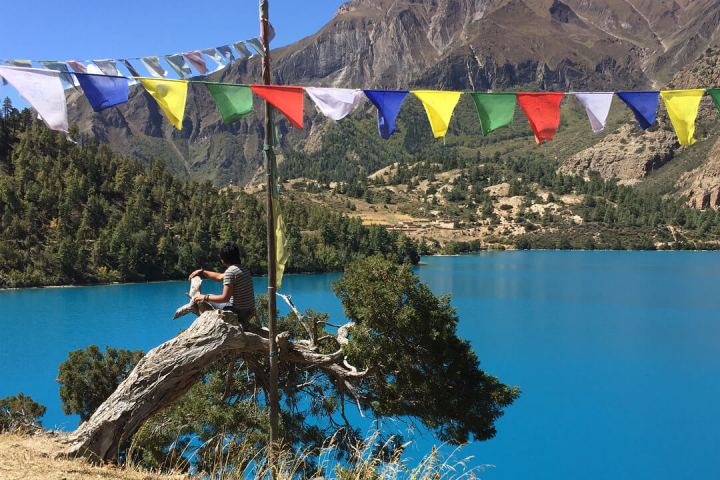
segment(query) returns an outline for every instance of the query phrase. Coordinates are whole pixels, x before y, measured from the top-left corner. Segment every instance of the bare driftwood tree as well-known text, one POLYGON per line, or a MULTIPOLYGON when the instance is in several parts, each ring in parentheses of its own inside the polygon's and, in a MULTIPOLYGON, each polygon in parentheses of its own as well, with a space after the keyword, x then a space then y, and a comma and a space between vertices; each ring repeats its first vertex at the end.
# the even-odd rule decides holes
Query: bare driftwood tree
MULTIPOLYGON (((89 457, 99 460, 113 460, 147 418, 162 409, 169 406, 190 389, 207 367, 224 355, 241 353, 267 355, 268 341, 267 330, 245 331, 233 313, 219 311, 208 311, 197 318, 191 326, 176 337, 149 351, 109 398, 71 436, 68 454, 89 457)), ((320 369, 340 383, 351 393, 355 391, 354 383, 368 372, 358 370, 347 363, 341 349, 331 354, 319 354, 312 335, 310 340, 289 341, 286 333, 278 336, 281 361, 320 369)), ((351 323, 338 329, 336 340, 339 344, 347 342, 347 330, 351 323)), ((316 327, 306 324, 307 331, 313 331, 316 327)))

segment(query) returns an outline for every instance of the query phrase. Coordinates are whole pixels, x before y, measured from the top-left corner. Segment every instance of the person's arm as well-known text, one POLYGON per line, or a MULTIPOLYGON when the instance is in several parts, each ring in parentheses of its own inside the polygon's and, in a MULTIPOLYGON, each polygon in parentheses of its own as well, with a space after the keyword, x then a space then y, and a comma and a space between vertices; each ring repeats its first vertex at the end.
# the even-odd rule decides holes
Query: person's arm
POLYGON ((223 273, 211 271, 209 270, 199 269, 194 271, 189 275, 188 279, 192 279, 193 277, 198 276, 216 281, 223 281, 224 275, 223 273))
POLYGON ((229 301, 232 295, 232 285, 226 284, 223 289, 223 293, 220 295, 200 294, 195 296, 193 299, 194 302, 206 301, 218 303, 221 303, 229 301))

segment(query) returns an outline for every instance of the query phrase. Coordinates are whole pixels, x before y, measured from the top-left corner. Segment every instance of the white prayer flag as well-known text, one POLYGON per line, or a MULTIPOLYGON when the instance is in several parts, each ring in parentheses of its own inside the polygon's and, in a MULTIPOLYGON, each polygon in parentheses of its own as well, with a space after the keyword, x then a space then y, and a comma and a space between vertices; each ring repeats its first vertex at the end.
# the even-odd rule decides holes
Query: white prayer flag
POLYGON ((167 72, 160 63, 159 57, 155 56, 151 56, 149 57, 144 57, 140 59, 150 74, 154 77, 162 78, 167 76, 167 72))
POLYGON ((353 111, 365 98, 363 90, 336 88, 327 88, 305 87, 305 90, 321 113, 330 118, 337 121, 345 117, 353 111))
POLYGON ((103 74, 111 76, 122 76, 117 68, 115 60, 93 60, 93 62, 99 69, 103 74))
POLYGON ((68 121, 65 95, 60 72, 53 70, 0 66, 0 75, 17 90, 20 96, 31 106, 50 129, 68 132, 68 121))
POLYGON ((583 92, 574 94, 578 101, 583 105, 586 110, 592 129, 594 133, 599 133, 603 131, 605 126, 606 121, 611 105, 614 93, 610 92, 583 92))
POLYGON ((218 71, 226 66, 226 62, 224 61, 225 57, 214 48, 210 48, 200 51, 204 54, 211 58, 217 65, 212 71, 211 73, 218 71))

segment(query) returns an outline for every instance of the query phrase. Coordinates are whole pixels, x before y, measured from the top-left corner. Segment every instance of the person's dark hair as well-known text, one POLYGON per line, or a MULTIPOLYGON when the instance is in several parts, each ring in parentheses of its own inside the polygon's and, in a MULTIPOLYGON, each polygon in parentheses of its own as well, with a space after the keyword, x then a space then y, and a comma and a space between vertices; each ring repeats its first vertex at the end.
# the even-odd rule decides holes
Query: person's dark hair
POLYGON ((231 264, 240 264, 240 252, 238 247, 235 243, 231 242, 227 242, 221 246, 219 254, 221 260, 226 263, 231 264))

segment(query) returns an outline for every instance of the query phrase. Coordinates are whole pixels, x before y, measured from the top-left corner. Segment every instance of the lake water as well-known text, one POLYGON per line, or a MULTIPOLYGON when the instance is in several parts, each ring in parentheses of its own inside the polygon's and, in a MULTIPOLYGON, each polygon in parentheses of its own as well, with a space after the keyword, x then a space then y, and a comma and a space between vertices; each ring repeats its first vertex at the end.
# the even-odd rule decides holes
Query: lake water
MULTIPOLYGON (((427 258, 417 272, 436 294, 451 293, 460 318, 459 335, 469 339, 481 359, 482 367, 509 384, 521 386, 522 395, 499 422, 497 438, 467 446, 460 456, 473 455, 475 463, 495 465, 481 475, 486 479, 635 479, 720 478, 720 254, 707 252, 499 252, 472 256, 427 258)), ((73 429, 78 418, 62 414, 55 376, 68 351, 93 345, 146 350, 174 336, 192 320, 170 321, 173 310, 184 300, 185 282, 0 292, 0 398, 21 391, 49 407, 44 426, 73 429)), ((338 320, 343 310, 329 288, 338 274, 287 276, 282 290, 292 295, 299 307, 325 311, 338 320)), ((427 451, 433 440, 427 434, 417 436, 417 452, 427 451)), ((257 279, 256 292, 264 292, 264 279, 257 279)))

